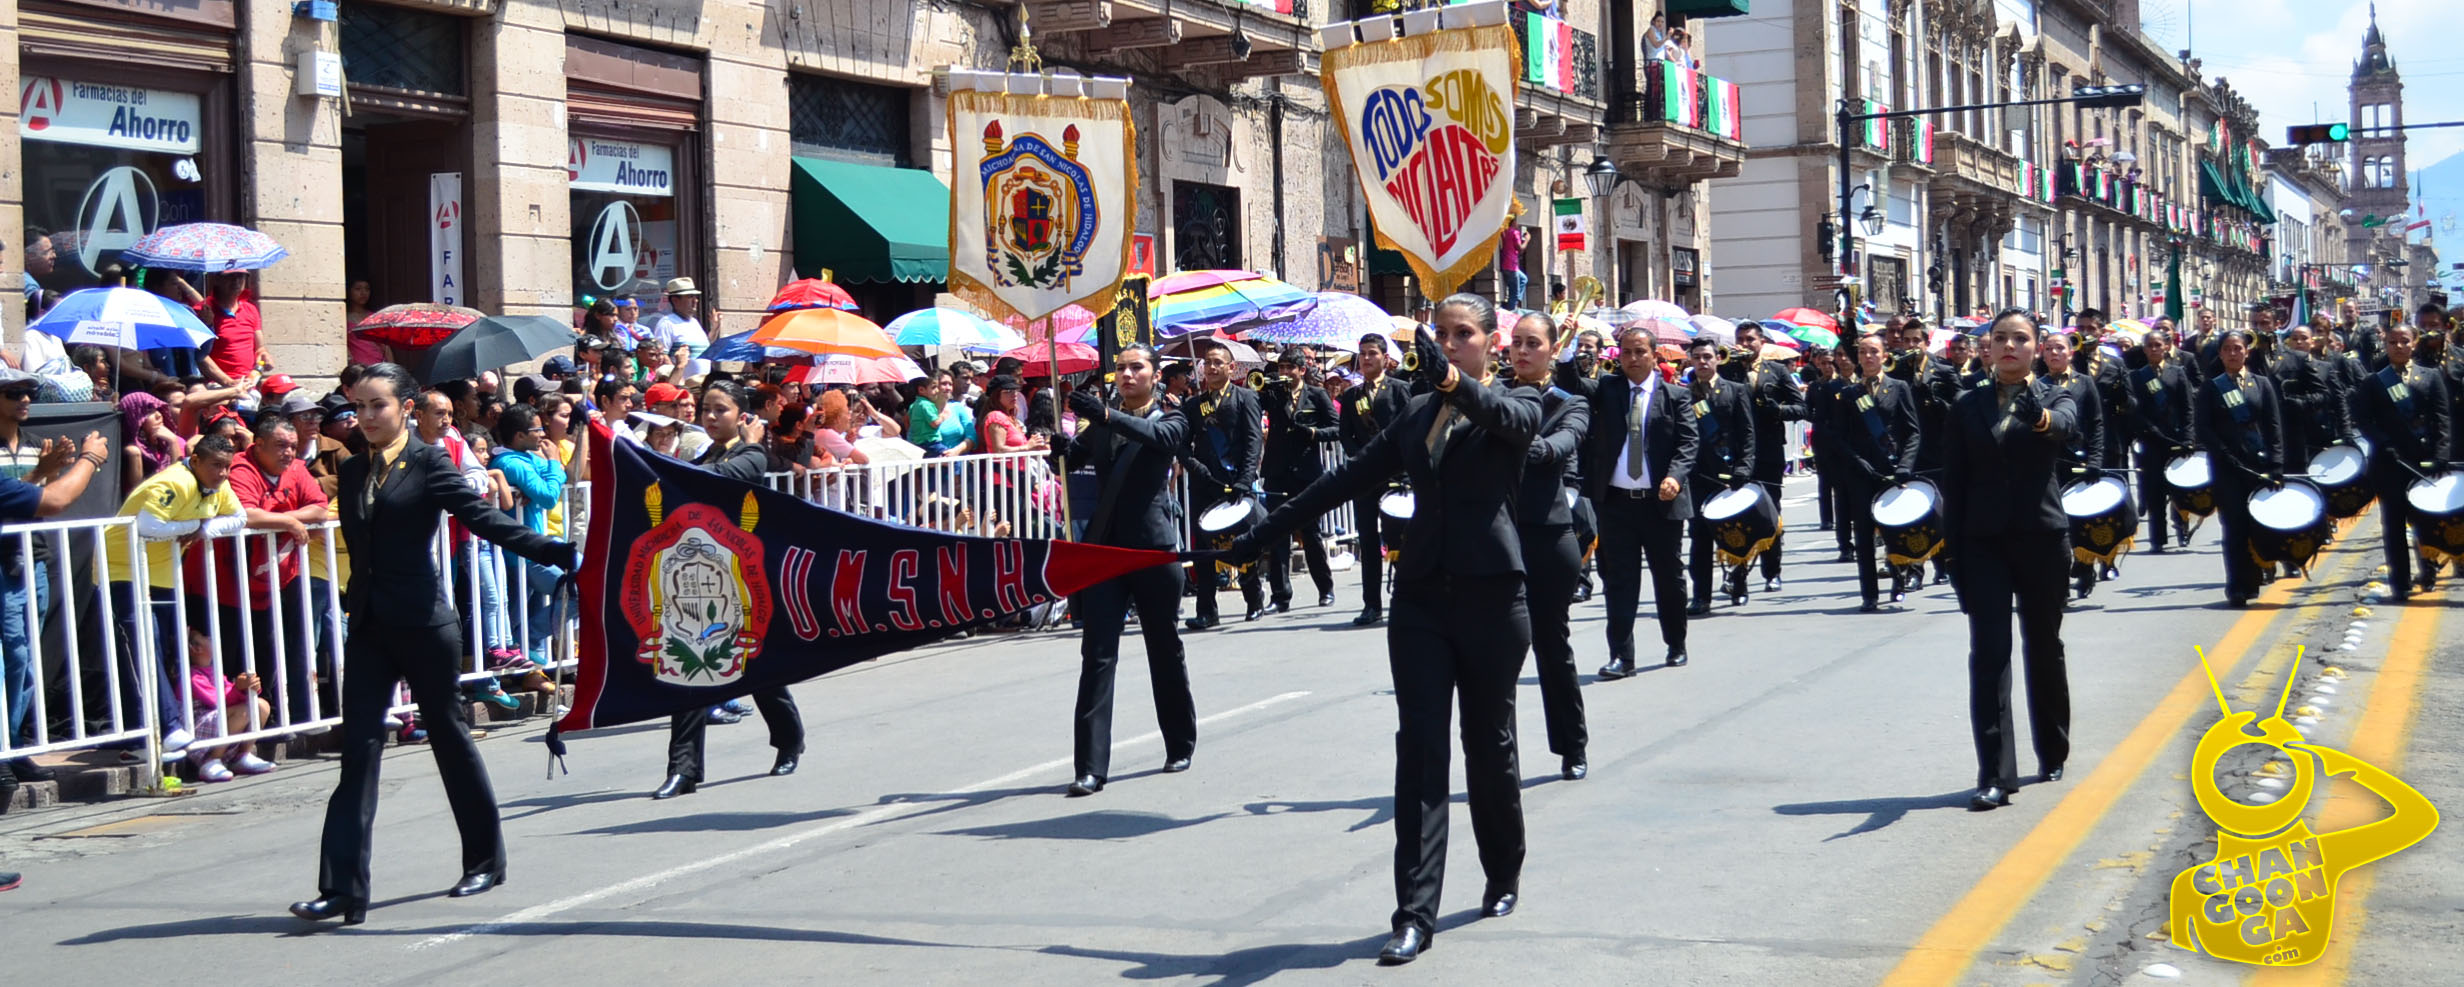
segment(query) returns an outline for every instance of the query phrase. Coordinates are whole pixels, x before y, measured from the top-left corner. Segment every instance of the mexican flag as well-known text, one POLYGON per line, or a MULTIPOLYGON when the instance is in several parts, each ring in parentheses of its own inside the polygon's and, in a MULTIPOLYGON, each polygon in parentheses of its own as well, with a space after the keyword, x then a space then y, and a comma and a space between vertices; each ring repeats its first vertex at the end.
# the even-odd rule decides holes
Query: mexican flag
POLYGON ((1571 92, 1575 89, 1572 27, 1564 20, 1527 12, 1526 80, 1546 86, 1561 93, 1571 92))
MULTIPOLYGON (((1887 152, 1891 147, 1887 123, 1885 119, 1877 118, 1864 121, 1863 143, 1866 147, 1887 152)), ((1889 113, 1889 108, 1872 100, 1862 100, 1863 112, 1867 114, 1889 113)))
POLYGON ((1586 247, 1586 228, 1581 198, 1560 198, 1552 201, 1558 250, 1580 250, 1586 247))
POLYGON ((1737 83, 1711 78, 1706 89, 1704 129, 1718 136, 1734 140, 1741 137, 1740 89, 1737 83))

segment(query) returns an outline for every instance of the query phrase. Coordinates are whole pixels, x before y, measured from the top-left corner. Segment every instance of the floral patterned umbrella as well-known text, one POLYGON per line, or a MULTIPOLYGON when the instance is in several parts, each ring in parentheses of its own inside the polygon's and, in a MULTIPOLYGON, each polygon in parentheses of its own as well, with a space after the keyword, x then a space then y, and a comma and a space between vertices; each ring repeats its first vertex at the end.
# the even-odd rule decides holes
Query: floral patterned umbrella
POLYGON ((121 261, 131 265, 203 272, 220 272, 265 269, 288 255, 288 250, 263 233, 235 225, 216 223, 193 223, 161 227, 120 252, 121 261))
POLYGON ((422 349, 436 345, 463 327, 485 317, 485 313, 473 308, 432 303, 407 303, 390 306, 372 313, 351 328, 352 332, 384 344, 402 348, 422 349))

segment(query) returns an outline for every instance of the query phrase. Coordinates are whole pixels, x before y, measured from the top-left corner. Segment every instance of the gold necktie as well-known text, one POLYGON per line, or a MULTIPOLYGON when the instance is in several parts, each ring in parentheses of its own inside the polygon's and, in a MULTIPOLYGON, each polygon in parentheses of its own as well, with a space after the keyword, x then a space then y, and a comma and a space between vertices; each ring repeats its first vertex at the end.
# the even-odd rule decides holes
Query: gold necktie
POLYGON ((1441 405, 1441 409, 1436 417, 1427 440, 1428 451, 1433 464, 1439 460, 1446 444, 1450 439, 1460 420, 1460 412, 1453 404, 1448 403, 1441 405))

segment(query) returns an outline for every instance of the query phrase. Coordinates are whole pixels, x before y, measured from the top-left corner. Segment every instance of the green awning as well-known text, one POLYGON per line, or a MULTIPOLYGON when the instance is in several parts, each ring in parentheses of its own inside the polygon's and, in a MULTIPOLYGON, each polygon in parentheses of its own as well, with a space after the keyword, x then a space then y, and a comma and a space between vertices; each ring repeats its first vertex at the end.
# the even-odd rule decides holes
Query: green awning
POLYGON ((1665 6, 1665 12, 1675 17, 1694 18, 1707 18, 1745 15, 1749 13, 1750 0, 1668 0, 1665 6))
POLYGON ((2258 223, 2264 225, 2278 223, 2278 216, 2267 201, 2267 195, 2264 187, 2253 189, 2250 195, 2251 212, 2258 223))
POLYGON ((2202 196, 2213 201, 2239 208, 2247 209, 2246 203, 2234 193, 2232 184, 2223 179, 2212 163, 2202 160, 2199 164, 2199 180, 2202 196))
POLYGON ((796 269, 801 276, 816 276, 822 267, 831 269, 836 282, 939 282, 948 279, 949 188, 930 171, 854 164, 806 157, 792 158, 791 199, 796 269))

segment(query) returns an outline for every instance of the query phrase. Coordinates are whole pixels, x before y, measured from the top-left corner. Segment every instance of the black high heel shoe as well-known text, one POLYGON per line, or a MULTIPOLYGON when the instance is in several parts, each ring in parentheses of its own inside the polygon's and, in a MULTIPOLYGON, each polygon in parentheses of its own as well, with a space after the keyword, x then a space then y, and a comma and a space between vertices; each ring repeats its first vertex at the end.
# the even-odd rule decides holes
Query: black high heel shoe
POLYGON ((448 896, 456 898, 467 897, 483 893, 503 884, 505 879, 502 873, 488 873, 468 874, 448 892, 448 896))
POLYGON ((649 796, 655 800, 662 800, 686 794, 691 794, 696 791, 697 783, 686 779, 681 775, 670 775, 662 785, 649 796))
POLYGON ((325 896, 315 900, 294 903, 288 908, 295 917, 312 922, 320 922, 339 917, 345 926, 361 924, 365 921, 366 905, 364 901, 338 896, 325 896))

